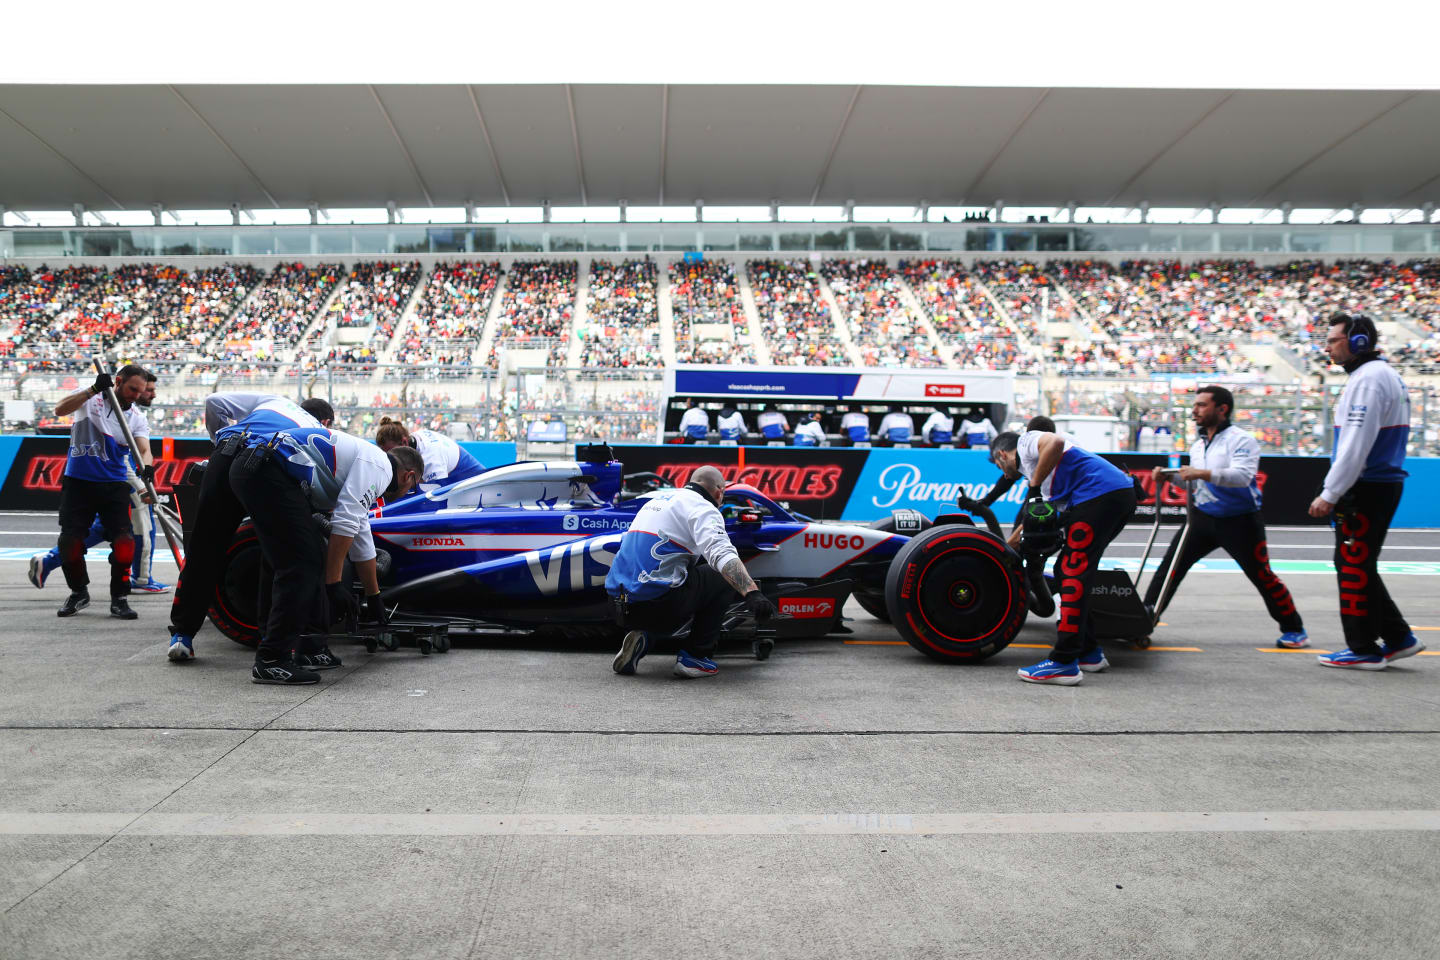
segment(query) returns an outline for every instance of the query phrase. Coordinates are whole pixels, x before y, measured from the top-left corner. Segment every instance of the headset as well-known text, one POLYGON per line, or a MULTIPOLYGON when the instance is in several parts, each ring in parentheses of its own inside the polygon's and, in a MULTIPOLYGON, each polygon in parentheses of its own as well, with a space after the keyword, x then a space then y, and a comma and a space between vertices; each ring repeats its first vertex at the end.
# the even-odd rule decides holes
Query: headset
POLYGON ((1376 338, 1373 334, 1374 327, 1368 317, 1358 314, 1348 317, 1347 330, 1348 346, 1352 354, 1359 355, 1369 352, 1373 349, 1376 338))

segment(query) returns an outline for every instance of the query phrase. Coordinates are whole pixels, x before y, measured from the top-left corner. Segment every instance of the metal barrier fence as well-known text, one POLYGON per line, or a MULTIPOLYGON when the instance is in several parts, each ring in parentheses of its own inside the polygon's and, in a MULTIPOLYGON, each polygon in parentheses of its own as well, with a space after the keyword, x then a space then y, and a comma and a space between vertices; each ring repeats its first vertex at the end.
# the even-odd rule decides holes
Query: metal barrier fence
MULTIPOLYGON (((335 407, 339 424, 354 432, 368 434, 384 416, 478 440, 516 440, 524 454, 527 429, 532 422, 564 420, 568 441, 600 439, 622 442, 654 442, 663 393, 663 369, 540 366, 505 372, 462 364, 193 363, 162 361, 149 364, 159 378, 158 396, 150 412, 153 432, 180 435, 202 432, 204 397, 218 391, 263 392, 298 398, 323 397, 335 407)), ((1169 434, 1169 444, 1182 449, 1194 430, 1189 419, 1194 389, 1209 378, 1140 379, 1129 377, 1021 375, 1015 379, 1015 404, 1008 417, 1019 424, 1036 413, 1117 417, 1133 450, 1143 433, 1169 434)), ((1256 434, 1267 454, 1329 454, 1333 441, 1333 409, 1343 384, 1229 383, 1236 397, 1236 424, 1256 434)), ((0 360, 0 399, 4 399, 4 431, 23 432, 51 424, 54 401, 91 382, 83 362, 67 358, 23 369, 0 360)), ((1440 386, 1411 386, 1412 411, 1411 455, 1440 456, 1440 386)))

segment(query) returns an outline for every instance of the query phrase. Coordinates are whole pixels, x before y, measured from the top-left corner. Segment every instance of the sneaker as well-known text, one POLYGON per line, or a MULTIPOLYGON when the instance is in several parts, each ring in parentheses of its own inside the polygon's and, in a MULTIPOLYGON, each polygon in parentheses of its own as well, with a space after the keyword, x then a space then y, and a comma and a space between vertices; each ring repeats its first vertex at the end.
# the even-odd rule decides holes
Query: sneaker
POLYGON ((267 661, 257 658, 252 668, 252 682, 259 684, 288 685, 301 685, 318 683, 320 679, 319 674, 302 668, 289 660, 278 660, 267 661))
POLYGON ((127 600, 123 597, 113 597, 110 604, 110 617, 125 620, 134 620, 138 618, 138 614, 133 609, 129 607, 127 600))
POLYGON ((1299 631, 1289 631, 1285 632, 1276 640, 1276 648, 1293 649, 1302 649, 1309 646, 1308 635, 1304 630, 1299 631))
POLYGON ((300 668, 315 671, 334 669, 342 665, 341 659, 332 652, 326 645, 319 650, 311 653, 297 655, 296 663, 300 668))
POLYGON ((1418 640, 1412 632, 1405 641, 1392 647, 1387 643, 1381 643, 1381 655, 1388 662, 1412 656, 1426 649, 1424 644, 1418 640))
POLYGON ((1096 673, 1105 671, 1110 665, 1104 654, 1103 649, 1097 646, 1094 650, 1087 654, 1082 654, 1076 663, 1081 671, 1089 673, 1096 673))
POLYGON ((167 593, 171 586, 158 582, 152 578, 143 582, 131 581, 131 590, 144 593, 157 594, 167 593))
POLYGON ((194 659, 193 638, 177 633, 172 635, 168 653, 169 660, 173 662, 182 662, 194 659))
POLYGON ((67 598, 63 605, 57 612, 58 617, 72 617, 90 604, 90 598, 87 591, 73 591, 67 598))
POLYGON ((622 646, 612 662, 612 668, 615 673, 622 675, 634 675, 639 662, 646 654, 648 650, 648 637, 644 631, 632 630, 627 633, 622 642, 622 646))
POLYGON ((28 579, 36 588, 43 588, 50 571, 46 567, 44 561, 47 555, 46 553, 36 553, 29 558, 28 579))
POLYGON ((1061 663, 1049 658, 1031 666, 1020 668, 1017 672, 1018 678, 1025 682, 1041 684, 1078 685, 1084 678, 1077 662, 1061 663))
POLYGON ((692 656, 682 649, 677 655, 673 671, 676 676, 687 678, 697 678, 715 675, 718 671, 717 665, 709 658, 692 656))
POLYGON ((1318 662, 1323 666, 1330 667, 1377 671, 1386 668, 1386 659, 1379 654, 1363 654, 1357 653, 1347 648, 1336 652, 1317 656, 1318 662))

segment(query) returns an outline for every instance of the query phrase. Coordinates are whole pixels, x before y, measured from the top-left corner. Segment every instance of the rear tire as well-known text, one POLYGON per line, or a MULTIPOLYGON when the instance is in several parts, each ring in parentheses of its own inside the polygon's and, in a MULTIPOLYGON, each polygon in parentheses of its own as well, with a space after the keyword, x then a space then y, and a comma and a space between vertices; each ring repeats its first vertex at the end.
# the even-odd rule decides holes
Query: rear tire
POLYGON ((225 635, 241 645, 253 648, 258 645, 259 631, 257 621, 259 570, 262 557, 258 539, 252 524, 245 522, 237 531, 227 552, 216 582, 209 612, 210 621, 225 635))
POLYGON ((898 552, 887 574, 885 597, 897 633, 913 647, 935 660, 952 663, 976 663, 994 655, 1012 642, 1027 618, 1027 600, 1022 565, 1018 556, 993 534, 967 525, 936 526, 914 537, 898 552))

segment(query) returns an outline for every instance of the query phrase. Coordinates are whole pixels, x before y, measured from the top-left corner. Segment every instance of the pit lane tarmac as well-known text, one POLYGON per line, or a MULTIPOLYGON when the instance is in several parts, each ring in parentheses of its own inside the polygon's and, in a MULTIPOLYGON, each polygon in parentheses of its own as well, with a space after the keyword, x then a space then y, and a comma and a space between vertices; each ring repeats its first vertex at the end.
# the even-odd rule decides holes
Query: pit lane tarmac
MULTIPOLYGON (((207 627, 197 640, 198 661, 180 667, 164 661, 168 596, 134 596, 138 622, 110 621, 100 602, 70 621, 53 616, 65 593, 59 575, 41 592, 26 583, 23 556, 52 542, 54 518, 0 515, 0 957, 808 957, 1429 956, 1440 931, 1433 900, 1440 878, 1440 657, 1416 657, 1375 675, 1321 669, 1309 654, 1271 652, 1275 631, 1250 584, 1224 568, 1191 574, 1148 651, 1108 646, 1112 669, 1071 689, 1017 683, 1013 670, 1042 656, 1054 627, 1032 620, 1013 647, 980 666, 934 665, 852 604, 850 638, 780 645, 769 662, 728 651, 714 680, 679 681, 657 654, 631 679, 612 675, 609 648, 462 641, 445 657, 338 649, 346 664, 313 688, 285 689, 248 683, 249 653, 207 627)), ((1327 558, 1325 531, 1271 530, 1272 552, 1320 649, 1339 645, 1334 578, 1283 564, 1327 558)), ((1433 533, 1394 533, 1383 558, 1402 564, 1386 582, 1416 627, 1440 627, 1433 533)), ((1137 559, 1145 533, 1132 527, 1110 555, 1137 559)), ((1439 648, 1440 631, 1418 633, 1439 648)))

